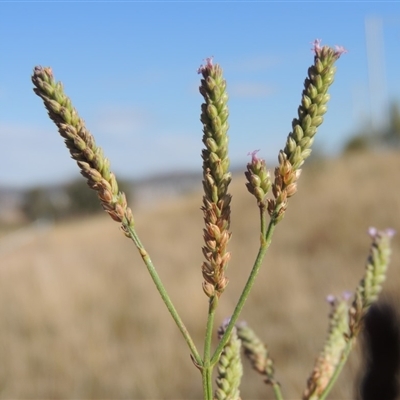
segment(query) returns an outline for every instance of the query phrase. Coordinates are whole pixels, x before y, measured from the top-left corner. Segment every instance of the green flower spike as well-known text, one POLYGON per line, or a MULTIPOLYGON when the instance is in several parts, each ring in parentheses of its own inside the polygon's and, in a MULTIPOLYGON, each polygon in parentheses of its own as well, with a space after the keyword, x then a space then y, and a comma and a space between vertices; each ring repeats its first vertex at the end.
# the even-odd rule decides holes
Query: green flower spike
POLYGON ((307 388, 303 395, 303 400, 324 400, 332 388, 345 364, 354 345, 357 336, 360 332, 365 315, 372 303, 376 301, 382 288, 382 284, 386 277, 386 273, 390 258, 390 241, 395 232, 392 228, 384 231, 379 231, 374 228, 370 228, 369 233, 372 238, 372 244, 367 262, 365 275, 356 290, 355 296, 351 306, 347 303, 349 296, 345 294, 339 302, 334 298, 328 299, 334 308, 330 316, 330 331, 323 351, 317 360, 315 367, 307 383, 307 388))
POLYGON ((340 361, 347 342, 346 336, 348 332, 348 322, 349 320, 348 313, 350 306, 348 302, 350 294, 346 292, 339 299, 331 295, 326 298, 332 308, 329 318, 329 332, 323 350, 317 359, 313 370, 307 382, 307 388, 303 394, 302 400, 315 400, 319 399, 329 383, 340 361))
MULTIPOLYGON (((233 328, 229 339, 226 345, 225 345, 217 366, 218 374, 216 381, 218 387, 215 392, 214 396, 215 400, 240 400, 240 395, 239 388, 243 371, 240 355, 241 345, 241 341, 238 337, 236 328, 233 328)), ((225 331, 226 324, 224 323, 220 328, 218 332, 220 339, 225 331)))
POLYGON ((379 231, 375 228, 370 228, 369 231, 372 241, 370 252, 366 265, 366 269, 364 277, 361 281, 356 290, 356 294, 350 312, 350 336, 356 336, 361 328, 364 317, 372 303, 376 301, 382 289, 382 284, 386 278, 386 274, 391 254, 390 242, 395 233, 393 229, 387 229, 383 231, 379 231))
POLYGON ((248 181, 246 184, 248 191, 256 197, 259 207, 265 209, 267 200, 266 197, 272 185, 270 175, 266 167, 265 160, 258 158, 256 154, 259 150, 257 150, 248 154, 252 157, 251 161, 247 165, 247 171, 244 173, 248 181))
POLYGON ((65 94, 61 82, 55 82, 51 68, 36 66, 31 80, 35 86, 34 91, 43 101, 49 116, 58 128, 60 135, 65 139, 65 143, 70 152, 72 158, 76 160, 82 174, 87 180, 89 187, 96 191, 104 210, 110 215, 112 219, 120 223, 123 231, 126 236, 130 237, 127 231, 128 226, 133 226, 133 216, 131 210, 127 205, 125 194, 119 191, 117 181, 113 173, 111 172, 108 159, 104 157, 102 149, 96 146, 94 138, 86 128, 84 122, 73 107, 71 101, 65 94))
POLYGON ((279 385, 274 376, 274 365, 272 359, 270 358, 268 348, 248 325, 244 322, 241 322, 236 325, 238 337, 242 341, 242 345, 245 354, 251 363, 253 369, 263 376, 265 383, 273 385, 279 385))
POLYGON ((229 171, 228 144, 228 137, 227 133, 229 126, 227 121, 229 112, 227 106, 228 97, 226 93, 226 83, 223 78, 222 71, 219 65, 213 65, 211 58, 207 58, 205 65, 200 67, 198 71, 203 77, 199 90, 206 102, 201 105, 201 121, 203 125, 203 142, 206 148, 202 150, 203 166, 203 184, 204 192, 202 209, 205 223, 204 236, 205 245, 202 249, 206 260, 201 267, 204 279, 203 289, 207 296, 211 298, 219 297, 229 282, 224 273, 231 255, 226 248, 232 234, 228 231, 230 224, 230 208, 231 196, 228 192, 228 187, 231 181, 231 175, 229 171))
POLYGON ((296 193, 297 187, 297 181, 301 172, 300 168, 311 153, 311 149, 318 126, 322 124, 323 120, 323 116, 327 110, 327 103, 329 99, 328 89, 333 82, 336 70, 335 63, 346 50, 342 47, 338 46, 334 49, 327 46, 321 47, 320 45, 321 41, 318 39, 313 42, 314 64, 308 69, 308 77, 305 81, 302 96, 301 104, 298 109, 298 118, 294 119, 292 123, 292 131, 288 136, 285 148, 280 151, 278 158, 279 164, 275 171, 275 180, 272 187, 274 199, 268 199, 268 210, 270 215, 274 218, 275 222, 279 222, 282 218, 287 207, 287 199, 296 193))

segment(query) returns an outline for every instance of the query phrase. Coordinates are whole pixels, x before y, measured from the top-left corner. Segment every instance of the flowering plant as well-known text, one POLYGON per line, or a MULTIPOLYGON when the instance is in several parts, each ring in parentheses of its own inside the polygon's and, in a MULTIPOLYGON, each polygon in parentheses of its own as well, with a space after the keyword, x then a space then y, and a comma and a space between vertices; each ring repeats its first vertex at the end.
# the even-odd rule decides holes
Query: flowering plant
MULTIPOLYGON (((201 121, 203 125, 203 194, 202 208, 204 219, 204 245, 202 249, 204 261, 201 267, 203 280, 202 287, 208 301, 208 315, 202 356, 177 311, 136 231, 132 210, 128 207, 125 194, 119 191, 116 177, 110 170, 110 164, 65 94, 61 83, 54 80, 51 68, 35 67, 32 78, 35 93, 41 97, 50 117, 57 126, 72 157, 77 163, 90 188, 96 191, 103 208, 121 227, 123 234, 134 242, 162 299, 189 347, 193 364, 201 371, 204 399, 240 399, 239 389, 242 372, 240 357, 241 347, 253 367, 273 389, 276 399, 284 399, 280 385, 275 377, 274 366, 268 349, 252 329, 238 318, 249 295, 268 249, 275 229, 284 217, 290 199, 296 192, 302 166, 311 153, 311 148, 318 128, 322 123, 329 99, 328 89, 333 82, 336 70, 335 63, 346 50, 342 47, 321 46, 321 40, 315 40, 313 44, 314 64, 308 69, 297 117, 293 121, 284 149, 279 152, 278 163, 272 177, 267 169, 265 161, 257 156, 257 151, 252 152, 245 174, 247 181, 247 189, 256 199, 260 217, 260 245, 250 274, 231 316, 225 320, 218 331, 219 341, 213 352, 211 347, 215 314, 219 300, 229 283, 226 273, 230 257, 228 246, 231 237, 230 226, 231 196, 228 188, 232 178, 229 170, 228 135, 228 97, 222 68, 209 57, 197 71, 201 76, 200 92, 204 99, 201 109, 201 121), (212 387, 212 373, 217 366, 216 390, 212 387)), ((380 292, 390 258, 390 240, 394 233, 391 229, 381 231, 371 228, 369 232, 372 242, 364 276, 352 297, 347 293, 340 297, 328 296, 332 308, 329 319, 329 329, 325 345, 315 364, 303 394, 303 400, 325 400, 347 359, 361 328, 365 314, 380 292)))

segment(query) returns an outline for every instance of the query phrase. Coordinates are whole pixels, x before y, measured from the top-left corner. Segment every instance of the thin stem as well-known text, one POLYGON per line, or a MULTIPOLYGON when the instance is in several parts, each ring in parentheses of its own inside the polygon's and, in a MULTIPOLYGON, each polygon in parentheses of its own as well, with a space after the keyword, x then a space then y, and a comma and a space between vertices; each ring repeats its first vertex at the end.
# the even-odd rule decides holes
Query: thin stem
POLYGON ((206 368, 209 364, 210 360, 210 353, 212 337, 214 321, 215 311, 217 307, 218 300, 217 296, 213 296, 215 297, 210 298, 209 304, 209 308, 207 322, 205 339, 204 346, 204 365, 206 368))
POLYGON ((346 362, 353 347, 354 342, 355 338, 353 337, 348 339, 346 346, 343 351, 339 362, 336 367, 334 372, 329 381, 325 389, 321 395, 318 399, 319 400, 325 400, 327 396, 336 382, 346 362))
POLYGON ((261 246, 263 241, 266 236, 266 227, 267 229, 266 220, 266 213, 267 209, 266 209, 265 205, 261 205, 260 207, 259 205, 260 213, 260 218, 261 224, 260 228, 261 232, 261 241, 260 246, 261 246))
MULTIPOLYGON (((232 330, 241 312, 251 290, 262 263, 263 259, 270 244, 273 232, 276 224, 275 220, 271 218, 265 237, 262 233, 260 247, 255 262, 245 286, 240 297, 227 327, 211 359, 211 365, 215 365, 218 361, 221 354, 230 336, 232 330)), ((263 229, 263 222, 264 218, 262 216, 261 221, 261 229, 263 229)))
POLYGON ((138 249, 140 254, 155 285, 163 301, 183 336, 186 342, 197 365, 201 367, 204 364, 191 337, 188 331, 175 308, 154 266, 147 252, 141 242, 133 227, 129 226, 125 226, 126 230, 128 231, 131 238, 135 244, 138 249))
POLYGON ((209 368, 204 368, 203 367, 202 372, 203 390, 204 400, 213 400, 212 381, 212 367, 207 367, 209 368))
POLYGON ((211 350, 211 346, 213 329, 215 313, 218 303, 218 299, 217 295, 216 295, 209 299, 209 305, 207 322, 205 339, 204 344, 203 369, 203 380, 206 379, 206 382, 203 381, 203 385, 204 397, 206 399, 212 399, 212 384, 211 378, 213 366, 210 365, 211 350), (211 397, 206 397, 210 395, 211 397), (205 387, 204 383, 206 383, 205 387))
POLYGON ((281 390, 280 384, 275 382, 275 383, 272 384, 272 386, 276 400, 283 400, 283 396, 281 390))

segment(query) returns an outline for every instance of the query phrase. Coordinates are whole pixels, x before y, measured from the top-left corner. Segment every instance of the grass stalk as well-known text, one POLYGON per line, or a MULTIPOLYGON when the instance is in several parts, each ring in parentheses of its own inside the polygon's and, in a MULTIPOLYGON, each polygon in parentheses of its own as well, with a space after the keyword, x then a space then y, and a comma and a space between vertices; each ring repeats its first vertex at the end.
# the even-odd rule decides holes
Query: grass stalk
MULTIPOLYGON (((223 349, 227 342, 234 326, 235 325, 253 286, 265 255, 271 243, 272 237, 276 224, 274 219, 271 219, 266 232, 265 237, 262 233, 260 247, 254 264, 247 281, 240 296, 240 297, 224 333, 211 359, 211 365, 215 365, 218 361, 223 349)), ((264 221, 262 217, 260 221, 264 221)), ((262 222, 260 226, 264 226, 262 222)))
POLYGON ((126 229, 137 248, 158 291, 163 301, 184 338, 197 365, 202 367, 203 362, 199 353, 186 327, 181 319, 170 298, 147 252, 141 242, 133 227, 129 226, 125 226, 126 229))
POLYGON ((272 386, 274 394, 276 400, 284 400, 282 393, 280 384, 275 382, 271 384, 273 385, 272 386))
POLYGON ((212 369, 214 369, 210 366, 206 367, 202 367, 202 374, 203 390, 204 400, 213 400, 212 378, 212 369))
POLYGON ((212 373, 213 367, 210 363, 211 353, 211 348, 212 338, 214 323, 215 312, 217 307, 218 297, 214 295, 209 301, 208 315, 207 320, 206 331, 204 343, 203 369, 203 379, 206 379, 206 382, 203 381, 203 390, 205 399, 212 399, 212 373))
POLYGON ((34 86, 34 91, 43 101, 50 118, 58 127, 60 135, 65 139, 65 143, 70 152, 71 156, 77 163, 90 188, 96 191, 103 207, 113 220, 121 224, 121 228, 125 235, 133 240, 142 258, 161 297, 188 345, 194 360, 198 366, 202 366, 202 360, 191 337, 168 295, 162 282, 149 256, 134 229, 134 221, 131 209, 127 205, 126 195, 119 191, 116 177, 110 170, 110 163, 105 157, 101 148, 96 145, 94 138, 87 129, 83 120, 73 106, 71 100, 66 96, 61 82, 56 82, 51 68, 36 66, 32 78, 34 86))

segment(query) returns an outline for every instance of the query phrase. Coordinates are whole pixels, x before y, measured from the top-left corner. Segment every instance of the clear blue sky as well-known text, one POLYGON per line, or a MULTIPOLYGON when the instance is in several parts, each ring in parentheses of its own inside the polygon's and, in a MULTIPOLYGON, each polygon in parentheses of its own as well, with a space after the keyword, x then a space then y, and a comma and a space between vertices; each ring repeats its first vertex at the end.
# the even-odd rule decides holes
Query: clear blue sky
POLYGON ((260 149, 260 156, 275 162, 278 150, 283 147, 293 119, 296 115, 306 73, 313 60, 310 42, 320 37, 323 44, 344 46, 349 50, 337 63, 338 70, 325 120, 317 136, 316 145, 328 152, 337 154, 348 135, 360 126, 362 118, 371 114, 365 24, 366 18, 382 21, 384 44, 375 60, 379 86, 373 100, 377 117, 383 119, 383 102, 400 98, 400 3, 380 1, 371 2, 227 1, 66 2, 48 1, 5 2, 0 0, 0 136, 1 140, 0 185, 20 186, 52 183, 78 177, 78 172, 53 124, 48 118, 41 100, 32 92, 31 73, 34 65, 51 66, 56 79, 62 81, 66 92, 111 162, 112 170, 120 177, 139 177, 160 172, 186 169, 201 171, 202 129, 199 116, 202 99, 198 91, 200 77, 196 72, 205 57, 214 56, 214 61, 223 67, 228 86, 230 114, 230 147, 232 164, 246 166, 249 151, 260 149))

